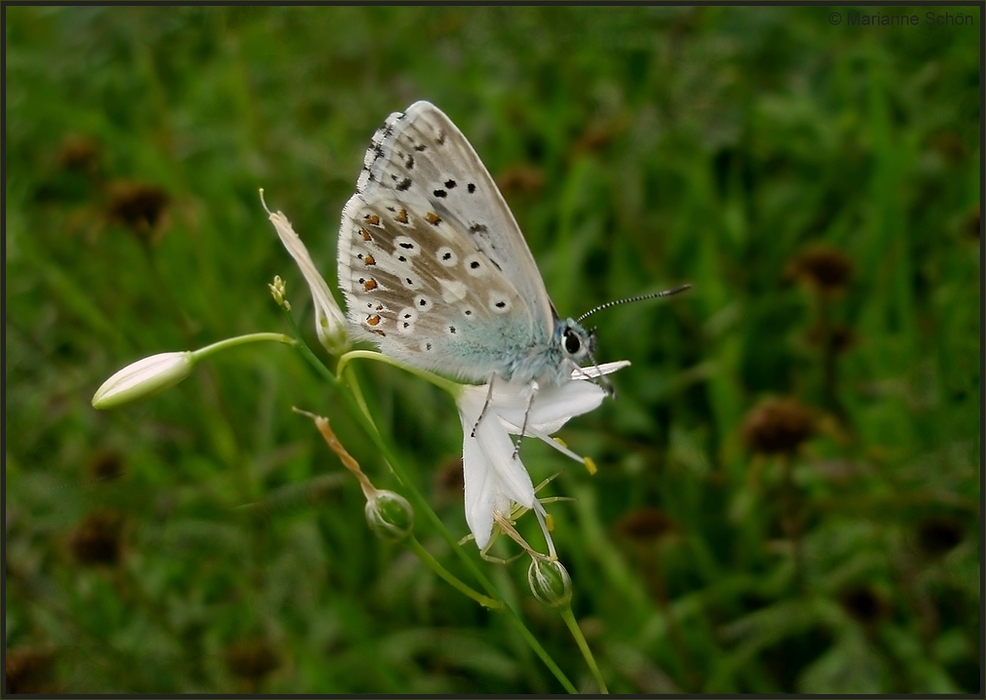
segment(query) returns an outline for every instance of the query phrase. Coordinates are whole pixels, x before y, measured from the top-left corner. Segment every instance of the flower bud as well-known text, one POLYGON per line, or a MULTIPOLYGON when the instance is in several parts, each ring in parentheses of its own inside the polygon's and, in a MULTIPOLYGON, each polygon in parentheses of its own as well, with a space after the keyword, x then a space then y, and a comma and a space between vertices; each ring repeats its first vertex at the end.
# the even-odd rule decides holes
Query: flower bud
POLYGON ((291 311, 291 304, 285 299, 286 289, 286 285, 282 278, 278 275, 275 275, 272 283, 268 285, 270 291, 276 303, 287 311, 291 311))
POLYGON ((144 358, 121 369, 104 382, 91 399, 93 407, 99 409, 109 409, 134 401, 152 396, 180 382, 189 375, 197 360, 192 352, 167 352, 144 358))
POLYGON ((392 542, 398 542, 411 533, 413 527, 414 513, 408 501, 397 493, 387 490, 377 490, 367 500, 365 510, 367 520, 371 530, 380 538, 392 542))
POLYGON ((554 608, 567 606, 570 602, 572 597, 572 586, 570 577, 564 566, 558 560, 545 560, 535 557, 532 561, 528 571, 528 583, 535 597, 544 604, 554 608))

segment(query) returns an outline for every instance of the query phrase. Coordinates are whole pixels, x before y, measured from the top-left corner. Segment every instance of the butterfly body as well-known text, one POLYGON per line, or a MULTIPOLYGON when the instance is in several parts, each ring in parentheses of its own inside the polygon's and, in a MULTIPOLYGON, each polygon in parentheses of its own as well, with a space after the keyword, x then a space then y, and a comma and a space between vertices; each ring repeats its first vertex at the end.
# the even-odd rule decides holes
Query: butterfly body
POLYGON ((463 135, 442 112, 428 102, 417 102, 402 113, 393 113, 373 137, 355 193, 343 209, 338 255, 338 280, 347 300, 348 314, 355 337, 375 342, 385 354, 414 367, 481 384, 497 377, 510 382, 558 385, 567 381, 589 352, 592 338, 576 321, 558 319, 520 229, 484 165, 463 135))

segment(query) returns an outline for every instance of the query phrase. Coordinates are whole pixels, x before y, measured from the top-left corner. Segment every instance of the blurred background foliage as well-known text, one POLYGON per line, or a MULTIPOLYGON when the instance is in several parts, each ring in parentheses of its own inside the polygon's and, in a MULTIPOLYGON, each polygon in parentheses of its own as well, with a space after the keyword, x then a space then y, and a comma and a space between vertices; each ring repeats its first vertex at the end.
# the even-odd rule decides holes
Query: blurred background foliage
MULTIPOLYGON (((102 414, 88 405, 95 388, 118 367, 155 352, 196 348, 231 335, 286 328, 265 284, 284 275, 296 317, 314 341, 307 289, 259 206, 257 187, 290 218, 333 285, 338 215, 353 188, 370 135, 390 113, 427 98, 449 114, 475 146, 504 192, 527 237, 560 314, 572 316, 605 301, 691 282, 688 295, 600 312, 598 361, 629 359, 634 365, 614 376, 619 398, 570 424, 560 435, 601 467, 594 477, 532 440, 523 453, 536 481, 561 471, 542 494, 576 498, 551 505, 559 553, 574 579, 574 609, 613 692, 980 692, 980 134, 979 9, 934 7, 879 12, 972 14, 974 26, 887 28, 832 25, 825 7, 179 8, 6 7, 6 624, 7 692, 558 692, 562 689, 501 616, 481 609, 436 578, 402 547, 378 542, 364 524, 362 493, 294 405, 324 414, 379 487, 397 487, 368 441, 299 356, 284 346, 245 346, 208 360, 191 379, 153 400, 102 414)), ((448 395, 391 367, 359 367, 375 410, 451 532, 463 536, 459 423, 448 395)), ((532 600, 521 562, 505 567, 480 562, 578 688, 595 687, 559 616, 532 600)), ((459 572, 443 539, 423 524, 417 534, 438 558, 459 572)))

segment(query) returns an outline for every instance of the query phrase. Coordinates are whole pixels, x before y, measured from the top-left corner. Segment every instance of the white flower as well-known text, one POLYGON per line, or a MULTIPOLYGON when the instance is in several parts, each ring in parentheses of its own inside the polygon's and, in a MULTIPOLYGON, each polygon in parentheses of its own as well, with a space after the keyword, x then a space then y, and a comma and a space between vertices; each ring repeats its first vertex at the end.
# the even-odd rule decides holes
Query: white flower
MULTIPOLYGON (((509 515, 511 501, 534 511, 548 536, 543 524, 544 509, 536 498, 532 480, 515 452, 514 444, 510 436, 520 434, 530 395, 529 385, 494 381, 493 392, 482 421, 476 424, 489 396, 489 385, 463 385, 456 399, 464 434, 463 455, 466 520, 479 548, 484 548, 490 540, 495 511, 504 516, 509 515)), ((551 438, 570 418, 590 411, 599 406, 606 394, 605 390, 588 379, 608 374, 629 365, 626 360, 572 371, 572 380, 559 385, 539 388, 531 406, 524 435, 539 438, 580 463, 583 459, 551 438)))
MULTIPOLYGON (((310 288, 314 304, 316 317, 316 333, 321 344, 333 355, 339 355, 349 347, 346 331, 346 317, 334 299, 324 278, 320 275, 305 246, 285 215, 280 211, 273 213, 263 205, 280 238, 281 242, 296 262, 310 288)), ((261 198, 263 203, 262 189, 261 198)))

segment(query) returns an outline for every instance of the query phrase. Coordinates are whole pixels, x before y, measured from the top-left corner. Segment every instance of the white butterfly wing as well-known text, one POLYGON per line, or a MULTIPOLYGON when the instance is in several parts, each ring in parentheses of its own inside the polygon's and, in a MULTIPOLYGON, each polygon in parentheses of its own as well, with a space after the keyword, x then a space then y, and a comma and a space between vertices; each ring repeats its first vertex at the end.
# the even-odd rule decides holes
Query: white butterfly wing
POLYGON ((468 380, 487 381, 494 372, 509 377, 515 364, 538 338, 534 320, 519 293, 489 258, 475 248, 458 223, 446 220, 419 202, 380 196, 370 200, 357 192, 344 207, 339 244, 339 283, 347 299, 349 317, 356 336, 376 343, 389 356, 420 368, 468 380))
POLYGON ((392 114, 375 134, 364 160, 364 167, 357 184, 357 191, 372 200, 374 191, 399 192, 411 199, 420 199, 446 220, 460 223, 474 246, 493 262, 519 293, 540 326, 549 336, 553 328, 554 318, 550 300, 534 259, 514 217, 486 168, 467 139, 443 112, 427 101, 417 101, 405 111, 392 114))
POLYGON ((552 336, 554 320, 550 302, 528 247, 500 193, 470 144, 442 112, 427 102, 417 102, 404 113, 393 113, 374 135, 354 194, 343 210, 338 251, 339 284, 346 297, 349 317, 360 337, 376 342, 384 353, 409 364, 466 380, 487 381, 494 372, 509 379, 536 347, 544 347, 552 336))

